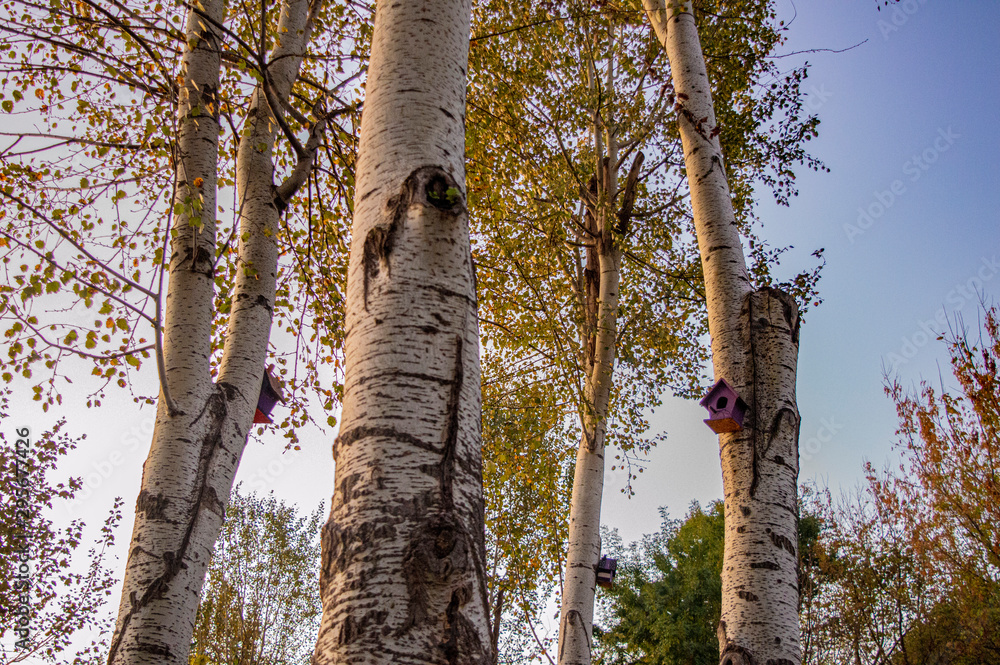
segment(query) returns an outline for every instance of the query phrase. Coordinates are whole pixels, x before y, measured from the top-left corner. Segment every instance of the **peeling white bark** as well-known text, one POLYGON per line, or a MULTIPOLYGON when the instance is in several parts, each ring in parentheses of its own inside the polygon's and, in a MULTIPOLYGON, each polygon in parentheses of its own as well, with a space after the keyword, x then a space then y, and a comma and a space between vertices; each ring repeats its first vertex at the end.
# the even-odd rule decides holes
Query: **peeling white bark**
POLYGON ((313 664, 489 663, 493 657, 485 579, 484 516, 481 467, 479 339, 464 180, 464 127, 466 74, 471 6, 467 0, 420 0, 411 2, 378 3, 363 113, 347 296, 346 373, 340 431, 333 448, 337 476, 329 520, 323 529, 321 581, 323 616, 313 664))
MULTIPOLYGON (((270 152, 278 127, 255 94, 238 158, 237 181, 242 200, 241 230, 247 239, 240 247, 241 259, 254 270, 239 277, 234 291, 233 306, 218 381, 213 383, 209 368, 214 291, 216 184, 219 124, 214 92, 219 87, 219 35, 213 28, 224 19, 224 2, 203 1, 188 17, 187 43, 197 45, 185 54, 182 64, 183 83, 180 96, 176 203, 185 212, 175 215, 165 313, 164 347, 165 378, 177 410, 171 413, 161 396, 150 453, 145 464, 117 623, 108 663, 163 663, 186 665, 201 587, 251 423, 263 375, 274 298, 278 251, 275 242, 281 206, 275 206, 274 168, 270 152), (254 149, 260 143, 269 146, 265 152, 254 149)), ((275 94, 287 99, 309 40, 313 11, 307 0, 292 0, 283 4, 279 28, 285 42, 272 53, 275 94)))
POLYGON ((725 173, 708 79, 690 0, 643 0, 646 12, 669 57, 677 100, 677 111, 704 275, 715 378, 725 378, 750 406, 743 431, 719 435, 725 497, 726 538, 723 571, 722 615, 718 631, 722 665, 797 665, 801 661, 797 607, 797 490, 799 416, 794 396, 798 345, 798 310, 793 298, 775 289, 753 290, 748 276, 725 173))

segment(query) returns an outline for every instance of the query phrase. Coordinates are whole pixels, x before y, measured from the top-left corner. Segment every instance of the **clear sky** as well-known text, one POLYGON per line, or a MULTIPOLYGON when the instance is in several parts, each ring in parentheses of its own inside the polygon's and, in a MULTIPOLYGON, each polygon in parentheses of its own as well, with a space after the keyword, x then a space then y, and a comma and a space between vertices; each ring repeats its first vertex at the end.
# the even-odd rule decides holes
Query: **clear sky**
MULTIPOLYGON (((891 458, 896 421, 893 405, 883 394, 883 368, 894 368, 906 383, 948 375, 945 348, 927 332, 943 330, 938 313, 961 314, 972 327, 978 324, 978 291, 997 301, 1000 293, 1000 126, 997 122, 1000 90, 1000 4, 993 0, 908 0, 893 10, 876 11, 876 0, 802 0, 778 5, 784 18, 791 21, 786 52, 818 48, 839 49, 866 42, 845 53, 820 52, 778 60, 781 67, 790 68, 807 58, 813 66, 804 87, 823 123, 811 150, 828 164, 832 173, 801 172, 798 196, 787 209, 762 199, 763 235, 774 245, 795 245, 784 265, 791 274, 810 264, 810 252, 824 246, 828 260, 820 286, 825 303, 808 313, 801 335, 798 393, 801 414, 802 477, 846 489, 860 481, 863 459, 881 465, 891 458)), ((703 410, 694 403, 670 399, 651 419, 669 433, 669 441, 653 453, 631 499, 619 493, 624 476, 609 471, 603 522, 630 540, 658 528, 658 506, 667 505, 674 516, 682 516, 692 498, 704 503, 722 496, 716 438, 702 422, 703 410)), ((120 553, 129 540, 132 510, 152 429, 152 407, 139 410, 128 395, 108 398, 102 410, 67 411, 70 431, 89 435, 86 444, 69 459, 66 472, 85 476, 84 498, 75 505, 58 507, 66 517, 83 517, 96 525, 116 494, 125 497, 126 516, 119 534, 120 553)), ((249 446, 238 476, 251 489, 270 490, 309 509, 328 499, 333 485, 331 440, 306 441, 301 452, 283 455, 281 433, 271 432, 249 446)), ((52 417, 42 417, 23 390, 5 427, 44 426, 52 417)))
MULTIPOLYGON (((926 379, 952 386, 945 347, 926 331, 945 330, 937 317, 961 315, 972 328, 979 322, 978 289, 988 300, 1000 300, 1000 129, 1000 3, 989 0, 956 3, 939 0, 913 0, 877 12, 876 0, 803 0, 778 4, 782 18, 791 19, 785 52, 822 48, 841 49, 868 41, 845 53, 820 52, 802 55, 812 66, 804 87, 820 120, 819 137, 809 145, 832 173, 801 172, 799 194, 786 209, 762 197, 760 210, 765 236, 773 245, 788 244, 796 247, 784 264, 790 272, 808 265, 809 252, 824 246, 828 262, 819 285, 824 303, 807 314, 801 334, 797 399, 802 416, 800 478, 847 489, 862 480, 863 459, 882 467, 891 458, 896 420, 893 404, 883 393, 883 368, 894 370, 907 385, 926 379)), ((696 405, 673 400, 652 419, 671 434, 668 444, 655 451, 631 501, 607 488, 603 523, 619 528, 626 541, 657 528, 657 506, 666 504, 674 516, 682 516, 691 498, 705 502, 722 496, 716 438, 700 421, 704 416, 696 405)), ((798 56, 777 61, 784 68, 799 63, 798 56)))

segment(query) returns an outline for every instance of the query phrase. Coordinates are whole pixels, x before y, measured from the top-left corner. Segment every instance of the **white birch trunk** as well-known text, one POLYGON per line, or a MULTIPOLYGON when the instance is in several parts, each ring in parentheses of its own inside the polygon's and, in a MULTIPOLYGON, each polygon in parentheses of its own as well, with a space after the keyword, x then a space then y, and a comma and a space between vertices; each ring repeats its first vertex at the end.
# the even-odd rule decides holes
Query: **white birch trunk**
MULTIPOLYGON (((182 60, 183 83, 180 96, 176 203, 185 211, 175 216, 165 313, 164 354, 166 381, 176 411, 171 412, 161 392, 151 448, 144 469, 117 624, 108 663, 166 663, 186 665, 201 588, 253 416, 261 384, 275 292, 278 216, 270 150, 278 128, 256 94, 238 156, 238 186, 242 197, 241 232, 247 239, 240 247, 241 257, 254 273, 241 276, 236 285, 228 333, 218 381, 213 384, 209 367, 214 292, 213 271, 216 250, 215 203, 219 125, 214 93, 219 83, 219 36, 211 27, 224 18, 224 2, 202 2, 200 15, 192 12, 188 19, 188 44, 197 44, 182 60), (269 146, 265 152, 252 148, 261 144, 269 146)), ((272 71, 277 93, 287 98, 307 45, 313 16, 307 0, 283 4, 279 32, 283 27, 284 43, 274 51, 272 71)))
MULTIPOLYGON (((616 234, 625 233, 630 219, 643 155, 638 153, 627 178, 621 208, 614 214, 618 192, 618 142, 613 129, 607 136, 607 156, 599 163, 591 193, 581 192, 587 207, 587 227, 595 244, 587 250, 586 282, 581 290, 586 293, 584 336, 586 379, 583 414, 581 420, 583 433, 576 463, 571 502, 566 570, 562 596, 557 662, 561 665, 588 665, 591 661, 593 619, 597 565, 601 554, 600 523, 603 489, 606 428, 612 388, 618 330, 617 321, 622 253, 616 234)), ((595 146, 599 155, 604 152, 604 143, 600 137, 602 129, 595 113, 595 146)), ((609 65, 607 90, 613 90, 613 65, 609 65)), ((609 124, 614 118, 607 112, 609 124)))
POLYGON ((313 664, 489 663, 493 657, 485 579, 484 516, 481 467, 479 339, 464 180, 464 130, 466 73, 471 10, 469 0, 415 0, 377 5, 359 152, 346 317, 346 373, 340 430, 333 447, 336 479, 329 520, 323 530, 321 580, 323 616, 313 664))
POLYGON ((595 358, 587 383, 585 408, 590 409, 583 421, 583 434, 576 463, 571 502, 567 560, 560 619, 558 665, 588 665, 591 661, 592 633, 597 565, 601 555, 600 522, 603 491, 606 424, 615 361, 621 254, 608 234, 605 248, 600 253, 599 309, 598 326, 595 342, 595 358))
POLYGON ((724 484, 726 533, 723 572, 722 616, 718 630, 722 665, 796 665, 801 661, 798 624, 797 537, 798 410, 794 399, 798 342, 798 310, 793 298, 775 289, 752 291, 727 184, 708 79, 690 0, 669 0, 665 9, 661 0, 643 0, 648 16, 669 57, 677 101, 678 118, 705 281, 715 378, 725 378, 750 406, 742 432, 719 435, 724 484))

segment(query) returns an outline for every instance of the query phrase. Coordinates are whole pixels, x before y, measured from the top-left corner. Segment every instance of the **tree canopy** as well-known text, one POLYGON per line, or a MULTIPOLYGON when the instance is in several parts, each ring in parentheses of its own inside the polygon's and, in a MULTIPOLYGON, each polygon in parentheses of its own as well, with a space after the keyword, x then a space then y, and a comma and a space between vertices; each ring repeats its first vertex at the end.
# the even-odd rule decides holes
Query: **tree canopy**
POLYGON ((191 658, 192 665, 240 665, 251 662, 263 665, 275 665, 307 661, 312 650, 321 612, 318 583, 320 546, 318 533, 322 522, 322 505, 308 515, 301 515, 296 507, 269 496, 242 493, 238 486, 234 491, 201 596, 191 658))

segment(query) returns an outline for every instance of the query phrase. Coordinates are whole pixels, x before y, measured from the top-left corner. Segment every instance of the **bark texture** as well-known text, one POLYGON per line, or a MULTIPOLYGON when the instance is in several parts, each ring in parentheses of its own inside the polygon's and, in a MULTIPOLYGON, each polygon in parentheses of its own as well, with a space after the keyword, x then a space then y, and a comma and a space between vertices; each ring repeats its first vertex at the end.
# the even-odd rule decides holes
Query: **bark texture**
MULTIPOLYGON (((214 539, 206 541, 206 520, 197 518, 205 512, 221 525, 225 495, 206 485, 208 467, 222 435, 222 426, 233 391, 213 386, 209 373, 215 248, 215 222, 219 119, 216 96, 219 84, 221 35, 193 9, 188 15, 186 33, 189 49, 182 58, 179 87, 175 214, 164 316, 163 348, 165 376, 176 411, 169 409, 161 393, 150 452, 145 463, 115 632, 109 654, 109 663, 185 663, 202 579, 195 571, 207 567, 214 539)), ((222 22, 225 2, 210 0, 201 6, 208 20, 222 22)))
POLYGON ((589 664, 591 659, 593 617, 597 566, 601 554, 600 523, 603 490, 606 426, 616 348, 617 317, 621 254, 609 232, 606 237, 598 232, 598 245, 588 258, 588 283, 596 326, 592 336, 585 398, 582 438, 576 462, 571 502, 567 558, 560 621, 558 659, 560 665, 589 664))
MULTIPOLYGON (((215 214, 219 124, 215 95, 219 82, 221 37, 215 29, 224 16, 224 2, 203 2, 188 16, 188 52, 184 55, 178 116, 176 217, 173 226, 163 348, 165 379, 173 399, 173 411, 161 396, 150 452, 145 464, 116 628, 109 655, 109 663, 168 663, 186 665, 202 585, 252 419, 262 379, 273 308, 278 254, 276 239, 281 206, 276 205, 273 163, 270 152, 279 128, 268 108, 261 105, 261 91, 254 95, 238 157, 237 184, 242 202, 240 255, 248 269, 237 279, 226 342, 216 383, 210 374, 216 240, 215 214)), ((307 0, 284 2, 278 30, 289 36, 272 52, 274 97, 287 99, 308 43, 314 11, 307 0)))
POLYGON ((422 0, 377 5, 359 152, 346 316, 346 373, 340 430, 333 447, 336 473, 330 516, 322 534, 321 592, 324 612, 313 660, 315 664, 492 663, 493 651, 485 582, 484 513, 481 466, 479 339, 464 180, 464 126, 466 74, 471 7, 467 0, 422 0))
POLYGON ((723 573, 722 617, 718 629, 722 665, 796 665, 800 662, 797 565, 797 491, 799 413, 794 399, 799 325, 797 305, 789 295, 770 287, 754 291, 749 279, 731 201, 712 102, 711 91, 690 0, 642 0, 648 16, 669 57, 677 102, 676 106, 704 275, 715 379, 725 378, 749 406, 743 431, 719 435, 724 484, 726 533, 723 573))

